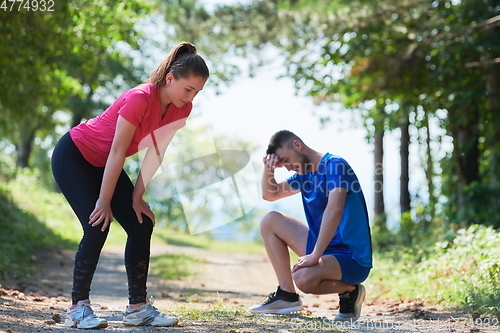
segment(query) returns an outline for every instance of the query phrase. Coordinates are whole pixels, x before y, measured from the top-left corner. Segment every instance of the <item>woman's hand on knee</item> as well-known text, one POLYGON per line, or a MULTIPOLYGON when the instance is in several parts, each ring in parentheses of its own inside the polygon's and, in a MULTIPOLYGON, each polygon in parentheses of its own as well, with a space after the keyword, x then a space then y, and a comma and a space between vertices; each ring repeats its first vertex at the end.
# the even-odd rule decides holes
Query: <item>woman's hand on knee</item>
POLYGON ((110 204, 109 202, 105 202, 99 198, 96 203, 95 207, 93 211, 89 217, 89 223, 94 227, 98 225, 102 224, 101 231, 105 231, 113 220, 113 215, 110 204))
POLYGON ((150 218, 153 224, 154 227, 155 225, 155 216, 151 209, 150 208, 149 204, 141 198, 139 199, 134 199, 132 205, 135 212, 138 220, 141 224, 143 223, 143 219, 142 214, 143 214, 150 218))

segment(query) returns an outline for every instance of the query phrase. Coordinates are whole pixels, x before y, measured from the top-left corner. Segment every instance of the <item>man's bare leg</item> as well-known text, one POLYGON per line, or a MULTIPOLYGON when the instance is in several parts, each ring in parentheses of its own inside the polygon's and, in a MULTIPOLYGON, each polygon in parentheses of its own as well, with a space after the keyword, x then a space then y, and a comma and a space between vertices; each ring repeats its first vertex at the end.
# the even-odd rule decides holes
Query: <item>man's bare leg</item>
POLYGON ((304 293, 315 294, 329 294, 336 293, 340 294, 353 291, 356 286, 340 281, 342 278, 342 273, 340 265, 337 259, 332 255, 323 255, 320 259, 317 265, 301 268, 294 273, 293 274, 293 279, 298 288, 304 293))
POLYGON ((261 225, 261 235, 265 245, 268 255, 277 277, 278 281, 278 287, 276 291, 268 295, 261 304, 255 305, 248 310, 254 313, 264 313, 285 314, 296 313, 303 310, 303 305, 298 294, 295 291, 295 287, 292 277, 289 248, 299 255, 303 255, 305 251, 308 234, 308 229, 306 225, 295 219, 282 213, 273 211, 267 214, 263 219, 261 225))
POLYGON ((290 257, 289 248, 293 250, 298 256, 304 256, 305 252, 308 234, 308 227, 303 223, 292 217, 280 212, 272 211, 265 216, 261 223, 261 235, 268 255, 277 277, 280 288, 285 291, 295 293, 295 288, 292 277, 290 262, 290 257))
POLYGON ((365 288, 361 285, 353 285, 340 281, 342 278, 342 273, 340 265, 337 259, 332 255, 323 255, 320 259, 317 265, 306 267, 302 267, 293 273, 293 278, 297 286, 302 292, 313 294, 330 294, 335 293, 339 294, 340 300, 340 309, 335 318, 336 321, 355 321, 359 318, 363 301, 366 293, 365 288))

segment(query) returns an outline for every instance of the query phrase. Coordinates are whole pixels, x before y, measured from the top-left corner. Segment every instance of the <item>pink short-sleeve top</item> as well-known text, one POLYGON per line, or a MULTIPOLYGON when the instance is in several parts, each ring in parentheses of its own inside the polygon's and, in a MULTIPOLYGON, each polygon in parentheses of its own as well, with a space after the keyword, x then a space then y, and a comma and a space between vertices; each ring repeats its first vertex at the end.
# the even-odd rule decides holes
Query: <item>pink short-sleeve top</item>
POLYGON ((158 93, 158 88, 151 84, 142 84, 125 92, 107 109, 96 117, 83 122, 70 130, 71 138, 86 160, 94 166, 104 167, 108 157, 116 128, 118 116, 121 116, 137 128, 125 156, 133 155, 142 149, 153 145, 155 141, 159 142, 170 133, 183 127, 192 109, 192 103, 187 103, 181 107, 176 106, 171 102, 166 113, 162 118, 160 99, 158 93))

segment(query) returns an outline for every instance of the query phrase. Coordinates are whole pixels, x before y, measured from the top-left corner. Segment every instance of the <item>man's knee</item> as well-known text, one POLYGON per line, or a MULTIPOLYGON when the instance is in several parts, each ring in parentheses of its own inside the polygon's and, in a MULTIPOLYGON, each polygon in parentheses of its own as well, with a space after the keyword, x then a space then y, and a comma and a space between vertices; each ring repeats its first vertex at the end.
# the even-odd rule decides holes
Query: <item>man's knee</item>
POLYGON ((297 288, 303 292, 307 294, 313 293, 314 288, 316 282, 311 279, 311 274, 307 274, 309 273, 309 269, 308 267, 304 267, 292 273, 292 277, 294 281, 297 288))
POLYGON ((269 211, 262 219, 260 225, 260 229, 261 235, 273 230, 273 226, 275 221, 279 218, 282 217, 281 213, 280 213, 276 211, 269 211))

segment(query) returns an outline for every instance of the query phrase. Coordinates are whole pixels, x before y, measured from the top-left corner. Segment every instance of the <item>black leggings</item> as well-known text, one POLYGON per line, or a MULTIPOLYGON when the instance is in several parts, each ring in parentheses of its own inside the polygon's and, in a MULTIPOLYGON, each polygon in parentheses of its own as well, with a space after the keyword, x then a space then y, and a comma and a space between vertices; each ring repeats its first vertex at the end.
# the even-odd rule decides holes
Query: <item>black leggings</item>
MULTIPOLYGON (((76 214, 83 228, 83 236, 78 247, 75 258, 73 280, 72 301, 74 305, 80 300, 88 299, 93 276, 96 269, 100 254, 108 234, 109 228, 102 233, 101 229, 102 225, 92 226, 88 223, 90 215, 94 209, 100 192, 104 167, 96 167, 87 162, 67 132, 57 143, 52 156, 52 169, 54 177, 60 189, 76 214)), ((130 304, 146 302, 146 286, 150 255, 150 243, 153 227, 152 221, 143 214, 144 223, 140 224, 132 207, 132 195, 134 186, 126 173, 121 171, 111 203, 114 218, 118 221, 128 235, 125 251, 125 264, 127 272, 130 304)))

